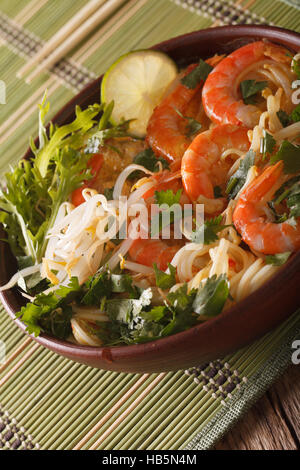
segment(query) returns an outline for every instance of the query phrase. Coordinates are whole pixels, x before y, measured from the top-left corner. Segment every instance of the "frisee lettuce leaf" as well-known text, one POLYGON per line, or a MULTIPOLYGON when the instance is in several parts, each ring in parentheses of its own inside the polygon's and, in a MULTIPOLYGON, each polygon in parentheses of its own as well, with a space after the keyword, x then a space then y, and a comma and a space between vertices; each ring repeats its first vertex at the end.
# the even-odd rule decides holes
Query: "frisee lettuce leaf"
POLYGON ((72 146, 72 148, 79 148, 83 146, 83 138, 87 133, 96 123, 95 117, 103 110, 103 106, 99 104, 90 105, 87 109, 83 110, 78 106, 76 106, 75 111, 76 119, 70 123, 59 127, 55 125, 50 125, 49 138, 48 138, 45 126, 45 117, 49 110, 49 102, 46 101, 46 94, 45 92, 42 102, 39 106, 40 110, 39 115, 39 147, 36 147, 32 139, 31 142, 31 148, 35 156, 34 162, 34 166, 38 171, 42 178, 46 177, 48 168, 51 160, 54 158, 58 151, 62 149, 66 146, 72 146))
MULTIPOLYGON (((31 147, 35 157, 30 160, 21 160, 18 165, 5 175, 5 180, 0 188, 0 221, 6 230, 9 244, 16 257, 27 256, 32 260, 32 264, 39 264, 44 255, 47 244, 46 233, 53 225, 60 205, 67 200, 71 193, 92 177, 88 164, 91 155, 84 151, 87 136, 99 132, 105 132, 104 126, 109 126, 108 131, 102 138, 102 142, 113 134, 119 134, 121 129, 112 127, 108 121, 114 103, 107 106, 95 104, 82 111, 80 107, 76 107, 76 117, 74 121, 60 127, 50 124, 48 134, 45 125, 45 119, 50 107, 45 94, 39 110, 39 144, 38 148, 31 140, 31 147), (94 118, 101 112, 103 113, 98 128, 94 118)), ((123 128, 122 133, 126 132, 123 128)))

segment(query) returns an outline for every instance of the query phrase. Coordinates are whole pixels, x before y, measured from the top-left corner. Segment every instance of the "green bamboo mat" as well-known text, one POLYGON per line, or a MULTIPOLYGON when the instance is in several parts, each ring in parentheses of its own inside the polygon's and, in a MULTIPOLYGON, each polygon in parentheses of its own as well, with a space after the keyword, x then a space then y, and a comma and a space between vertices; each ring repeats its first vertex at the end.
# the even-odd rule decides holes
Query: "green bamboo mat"
MULTIPOLYGON (((0 308, 0 448, 19 449, 124 449, 207 449, 212 447, 219 439, 287 367, 291 360, 293 340, 300 337, 300 311, 278 328, 250 346, 224 358, 189 370, 159 374, 123 374, 98 370, 74 363, 38 346, 17 329, 4 310, 0 308), (6 355, 1 366, 1 355, 5 348, 6 355)), ((264 23, 274 24, 300 32, 300 0, 294 0, 144 0, 127 0, 118 11, 109 18, 67 57, 51 70, 29 85, 16 78, 16 73, 29 57, 87 2, 83 0, 0 0, 0 79, 6 84, 6 105, 0 104, 0 173, 22 156, 28 144, 28 136, 37 134, 37 105, 47 87, 51 104, 51 115, 92 79, 101 74, 119 55, 133 49, 145 48, 170 37, 214 25, 264 23)))

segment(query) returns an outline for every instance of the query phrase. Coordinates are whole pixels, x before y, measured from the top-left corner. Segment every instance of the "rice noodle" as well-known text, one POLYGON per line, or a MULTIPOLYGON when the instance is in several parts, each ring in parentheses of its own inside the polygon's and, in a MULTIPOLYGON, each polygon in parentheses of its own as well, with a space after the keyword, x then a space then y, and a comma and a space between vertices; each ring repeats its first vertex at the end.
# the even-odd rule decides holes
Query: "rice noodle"
POLYGON ((23 269, 19 271, 14 275, 12 277, 8 283, 0 287, 0 292, 7 290, 11 288, 16 285, 20 278, 24 277, 25 278, 41 270, 41 263, 37 265, 31 266, 23 269))
POLYGON ((113 194, 113 200, 117 200, 121 197, 124 184, 129 175, 135 171, 142 171, 147 174, 152 175, 153 175, 153 173, 144 167, 140 165, 135 164, 131 164, 122 171, 118 177, 115 184, 113 194))

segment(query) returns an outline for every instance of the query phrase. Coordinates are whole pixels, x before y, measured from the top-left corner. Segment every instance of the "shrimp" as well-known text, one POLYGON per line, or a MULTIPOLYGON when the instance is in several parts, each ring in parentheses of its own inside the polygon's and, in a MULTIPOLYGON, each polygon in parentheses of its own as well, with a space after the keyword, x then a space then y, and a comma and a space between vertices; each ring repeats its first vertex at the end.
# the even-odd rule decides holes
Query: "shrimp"
POLYGON ((246 128, 227 124, 215 127, 198 135, 193 141, 184 154, 181 165, 181 173, 183 185, 187 194, 192 201, 197 201, 200 195, 210 199, 214 199, 214 186, 222 186, 224 182, 224 172, 227 173, 231 165, 220 158, 223 152, 232 148, 232 153, 245 152, 248 150, 250 145, 246 128))
POLYGON ((177 252, 181 247, 181 245, 174 245, 170 246, 165 242, 161 240, 147 239, 138 239, 134 241, 129 250, 129 254, 132 260, 136 262, 147 266, 152 267, 155 262, 157 265, 158 269, 165 271, 170 263, 177 252))
MULTIPOLYGON (((152 267, 155 262, 160 270, 166 270, 168 266, 178 250, 181 248, 181 245, 168 245, 165 241, 154 239, 136 239, 129 250, 129 254, 132 260, 141 264, 152 267)), ((156 184, 142 196, 147 206, 155 203, 155 192, 171 190, 175 193, 182 188, 180 167, 176 161, 171 166, 171 171, 164 171, 152 176, 156 184)), ((182 205, 190 202, 188 196, 183 192, 179 201, 182 205)), ((153 211, 151 211, 151 215, 153 215, 153 211)))
POLYGON ((244 190, 239 199, 233 215, 233 223, 241 235, 244 242, 248 244, 250 248, 264 254, 276 254, 300 249, 300 218, 296 218, 296 224, 291 225, 288 221, 280 223, 275 223, 267 221, 267 215, 266 204, 272 197, 280 184, 283 170, 283 162, 279 161, 277 164, 268 167, 244 190))
MULTIPOLYGON (((199 94, 204 82, 200 82, 194 89, 190 89, 180 82, 175 88, 171 91, 155 109, 148 123, 146 141, 156 154, 165 158, 170 161, 174 161, 180 159, 192 140, 185 134, 184 129, 186 125, 186 120, 180 116, 180 114, 197 116, 199 111, 201 120, 208 121, 203 110, 201 114, 201 98, 199 94)), ((213 66, 224 56, 215 56, 205 61, 213 66)), ((184 75, 188 75, 198 64, 192 64, 186 70, 184 75)))
POLYGON ((242 125, 253 128, 258 123, 261 111, 257 106, 244 104, 239 91, 239 87, 240 83, 245 77, 249 78, 249 73, 257 71, 266 64, 277 64, 288 73, 288 69, 283 65, 291 62, 288 51, 282 47, 262 41, 258 41, 247 45, 236 50, 220 62, 209 75, 203 87, 202 95, 203 105, 207 115, 214 122, 220 124, 230 123, 236 125, 242 125))
MULTIPOLYGON (((155 182, 154 186, 150 189, 142 196, 148 206, 149 205, 155 203, 155 199, 154 197, 156 191, 163 191, 172 190, 174 194, 178 191, 183 189, 182 187, 180 165, 178 165, 179 161, 174 164, 173 163, 170 169, 171 171, 166 170, 156 174, 151 177, 155 182)), ((191 202, 184 190, 183 191, 179 202, 183 205, 191 202)))

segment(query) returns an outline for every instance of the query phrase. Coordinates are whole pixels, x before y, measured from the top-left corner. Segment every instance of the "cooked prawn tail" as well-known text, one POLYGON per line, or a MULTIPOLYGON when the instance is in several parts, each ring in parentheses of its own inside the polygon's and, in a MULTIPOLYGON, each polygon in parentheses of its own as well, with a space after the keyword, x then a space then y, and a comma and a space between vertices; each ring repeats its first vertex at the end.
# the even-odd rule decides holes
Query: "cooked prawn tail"
POLYGON ((252 203, 261 202, 270 192, 274 193, 277 188, 277 183, 279 179, 282 174, 283 166, 283 162, 279 161, 274 165, 270 166, 249 185, 246 189, 242 195, 242 198, 252 202, 252 203))

